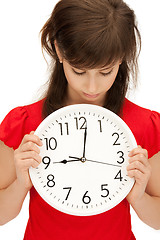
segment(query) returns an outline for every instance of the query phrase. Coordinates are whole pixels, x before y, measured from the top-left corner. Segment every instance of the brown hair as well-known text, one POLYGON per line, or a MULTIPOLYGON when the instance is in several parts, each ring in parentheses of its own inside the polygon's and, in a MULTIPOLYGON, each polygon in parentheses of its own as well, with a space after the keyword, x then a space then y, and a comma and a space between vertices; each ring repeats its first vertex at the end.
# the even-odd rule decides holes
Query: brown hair
POLYGON ((62 56, 73 66, 77 68, 88 69, 102 67, 109 65, 122 58, 122 61, 116 79, 114 83, 107 93, 106 102, 104 106, 117 114, 120 112, 129 84, 131 72, 134 85, 136 86, 138 66, 137 60, 141 47, 141 38, 136 23, 134 11, 129 8, 122 0, 61 0, 56 5, 50 17, 44 26, 41 31, 41 39, 42 47, 52 58, 51 66, 52 66, 49 85, 44 104, 43 111, 44 118, 45 117, 57 109, 63 106, 64 99, 67 87, 67 81, 65 77, 62 64, 60 63, 55 49, 54 42, 56 40, 62 56))

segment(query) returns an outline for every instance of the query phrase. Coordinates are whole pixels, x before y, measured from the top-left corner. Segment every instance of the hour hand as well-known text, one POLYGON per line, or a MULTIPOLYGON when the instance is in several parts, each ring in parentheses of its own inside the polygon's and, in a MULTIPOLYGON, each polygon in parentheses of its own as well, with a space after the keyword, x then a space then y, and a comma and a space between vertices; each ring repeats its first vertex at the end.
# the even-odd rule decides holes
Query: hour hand
POLYGON ((59 164, 57 163, 67 164, 68 162, 72 162, 81 161, 79 159, 69 160, 64 159, 64 160, 57 162, 53 162, 53 164, 59 164))

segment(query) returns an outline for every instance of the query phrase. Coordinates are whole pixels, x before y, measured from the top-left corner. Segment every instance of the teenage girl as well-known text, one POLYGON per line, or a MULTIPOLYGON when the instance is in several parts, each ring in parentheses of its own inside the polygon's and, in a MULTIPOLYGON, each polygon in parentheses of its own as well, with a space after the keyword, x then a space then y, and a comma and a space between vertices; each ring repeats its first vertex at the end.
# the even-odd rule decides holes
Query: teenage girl
POLYGON ((140 33, 136 25, 134 12, 121 0, 61 0, 56 5, 50 17, 42 29, 41 34, 42 47, 46 50, 51 57, 52 66, 49 86, 44 99, 30 105, 15 108, 6 116, 0 126, 0 225, 5 224, 18 215, 28 191, 30 191, 29 219, 25 233, 24 240, 92 240, 134 240, 135 238, 131 230, 130 209, 130 204, 141 220, 155 229, 160 229, 160 120, 160 114, 138 106, 126 99, 126 95, 131 79, 135 85, 138 66, 137 61, 141 43, 140 33), (40 164, 39 148, 42 144, 39 138, 33 133, 45 117, 54 111, 64 106, 81 103, 86 103, 102 106, 112 111, 121 117, 131 129, 138 143, 138 147, 130 152, 129 157, 128 175, 135 178, 135 183, 131 191, 123 201, 111 210, 94 216, 86 217, 71 216, 58 211, 47 204, 38 194, 32 185, 28 172, 29 166, 36 167, 40 164))

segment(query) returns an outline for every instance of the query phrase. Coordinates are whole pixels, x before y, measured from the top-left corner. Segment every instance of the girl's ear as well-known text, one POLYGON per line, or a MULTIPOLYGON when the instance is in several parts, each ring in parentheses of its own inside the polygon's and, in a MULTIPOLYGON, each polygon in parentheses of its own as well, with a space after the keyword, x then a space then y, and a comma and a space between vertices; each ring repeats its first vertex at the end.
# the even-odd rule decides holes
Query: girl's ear
POLYGON ((64 62, 63 61, 63 58, 61 54, 56 40, 54 40, 55 49, 60 63, 64 62))

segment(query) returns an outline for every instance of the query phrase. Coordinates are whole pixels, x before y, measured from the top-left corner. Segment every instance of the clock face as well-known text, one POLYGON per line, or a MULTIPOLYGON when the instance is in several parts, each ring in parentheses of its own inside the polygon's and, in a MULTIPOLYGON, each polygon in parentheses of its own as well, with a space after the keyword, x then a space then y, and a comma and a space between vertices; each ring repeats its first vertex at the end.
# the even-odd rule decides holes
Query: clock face
POLYGON ((131 131, 121 118, 105 108, 88 104, 79 104, 65 107, 58 110, 50 115, 40 124, 35 133, 42 140, 43 145, 40 149, 40 154, 42 158, 42 163, 36 168, 29 169, 31 179, 35 188, 42 198, 50 205, 58 210, 72 215, 83 216, 95 215, 106 211, 114 207, 124 199, 131 189, 135 180, 128 177, 126 168, 128 164, 128 155, 131 150, 137 146, 136 141, 131 131))

